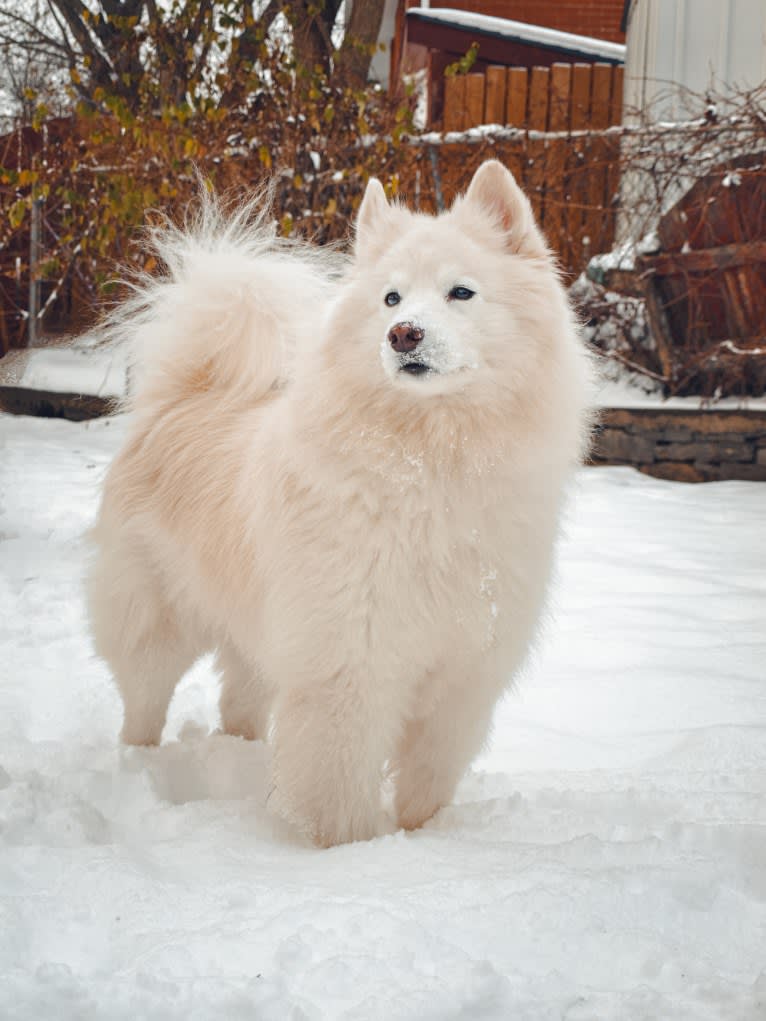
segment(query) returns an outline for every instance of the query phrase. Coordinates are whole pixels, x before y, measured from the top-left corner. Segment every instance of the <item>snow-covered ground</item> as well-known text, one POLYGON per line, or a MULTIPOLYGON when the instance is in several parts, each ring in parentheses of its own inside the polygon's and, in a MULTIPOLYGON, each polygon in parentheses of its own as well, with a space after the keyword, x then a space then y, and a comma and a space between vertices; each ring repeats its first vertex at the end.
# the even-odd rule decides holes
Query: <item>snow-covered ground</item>
POLYGON ((128 368, 127 347, 111 344, 103 344, 98 334, 85 334, 75 338, 68 338, 39 347, 11 350, 0 361, 0 385, 5 385, 55 393, 83 394, 118 399, 126 394, 128 368))
POLYGON ((693 487, 649 479, 624 468, 583 471, 563 543, 555 615, 534 665, 498 711, 493 742, 460 787, 457 800, 421 831, 324 851, 315 850, 267 814, 268 750, 216 734, 215 682, 209 662, 197 665, 175 697, 165 744, 155 751, 118 748, 119 704, 104 667, 91 656, 80 588, 85 556, 84 531, 94 515, 98 485, 121 432, 119 420, 77 424, 0 416, 0 1016, 4 1019, 185 1019, 309 1021, 316 1019, 567 1021, 758 1021, 766 1012, 766 485, 730 482, 693 487))

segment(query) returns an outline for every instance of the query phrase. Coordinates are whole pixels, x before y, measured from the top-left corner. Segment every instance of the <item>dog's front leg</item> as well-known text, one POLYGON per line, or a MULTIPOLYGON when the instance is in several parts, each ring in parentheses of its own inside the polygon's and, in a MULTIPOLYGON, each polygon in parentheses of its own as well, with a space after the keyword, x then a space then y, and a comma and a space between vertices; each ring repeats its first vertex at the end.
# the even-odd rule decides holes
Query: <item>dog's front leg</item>
POLYGON ((395 746, 398 732, 399 710, 380 696, 386 687, 367 678, 354 678, 347 670, 286 692, 277 704, 274 743, 274 790, 270 803, 278 813, 303 829, 318 845, 327 847, 347 842, 370 839, 380 832, 382 819, 381 786, 384 764, 395 746))
POLYGON ((490 683, 473 678, 468 682, 463 678, 448 675, 442 678, 443 690, 437 702, 407 723, 392 764, 396 780, 395 806, 398 823, 402 828, 411 830, 421 826, 452 799, 459 780, 488 737, 494 705, 499 691, 490 683))

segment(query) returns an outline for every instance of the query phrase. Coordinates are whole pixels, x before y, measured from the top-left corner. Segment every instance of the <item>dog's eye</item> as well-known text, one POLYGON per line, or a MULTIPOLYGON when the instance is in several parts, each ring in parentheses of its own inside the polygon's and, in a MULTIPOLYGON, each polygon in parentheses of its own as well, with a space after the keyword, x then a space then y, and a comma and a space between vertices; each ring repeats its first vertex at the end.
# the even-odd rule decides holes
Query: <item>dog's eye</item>
POLYGON ((396 291, 390 291, 384 296, 384 301, 387 306, 394 306, 400 303, 401 299, 400 294, 396 291))
POLYGON ((474 296, 475 292, 469 288, 461 285, 459 285, 452 288, 448 296, 449 299, 464 301, 468 300, 474 296))

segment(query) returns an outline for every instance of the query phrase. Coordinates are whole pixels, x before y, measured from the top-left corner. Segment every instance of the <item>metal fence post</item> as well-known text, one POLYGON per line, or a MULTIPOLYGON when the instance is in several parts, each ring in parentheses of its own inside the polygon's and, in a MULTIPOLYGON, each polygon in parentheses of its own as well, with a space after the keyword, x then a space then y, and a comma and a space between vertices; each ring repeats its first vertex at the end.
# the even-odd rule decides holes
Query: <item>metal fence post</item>
POLYGON ((437 151, 437 147, 432 145, 428 147, 430 160, 432 167, 433 180, 437 212, 441 213, 445 209, 439 165, 439 160, 437 151))
POLYGON ((29 292, 28 331, 27 344, 31 347, 36 345, 38 339, 37 332, 40 303, 40 284, 38 270, 41 253, 41 218, 42 198, 33 199, 31 210, 30 248, 29 271, 29 292))

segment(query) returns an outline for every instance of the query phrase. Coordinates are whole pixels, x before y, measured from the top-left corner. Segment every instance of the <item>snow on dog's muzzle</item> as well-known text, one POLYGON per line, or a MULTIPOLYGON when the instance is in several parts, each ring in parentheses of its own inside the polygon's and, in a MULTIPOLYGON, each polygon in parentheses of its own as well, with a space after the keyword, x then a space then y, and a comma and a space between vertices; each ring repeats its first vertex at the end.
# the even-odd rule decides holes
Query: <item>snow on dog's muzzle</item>
POLYGON ((412 375, 418 375, 428 372, 431 367, 424 362, 419 360, 415 352, 425 336, 425 330, 411 322, 401 322, 396 324, 389 330, 388 341, 392 349, 399 357, 398 371, 402 371, 412 375))
POLYGON ((454 380, 464 375, 466 369, 476 368, 476 355, 465 338, 458 335, 453 325, 447 322, 444 310, 440 316, 430 309, 401 309, 389 322, 380 341, 380 357, 387 375, 399 385, 427 393, 441 393, 455 385, 454 380))

